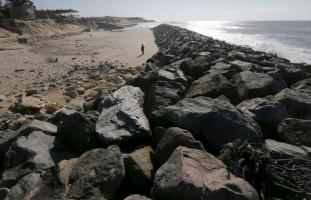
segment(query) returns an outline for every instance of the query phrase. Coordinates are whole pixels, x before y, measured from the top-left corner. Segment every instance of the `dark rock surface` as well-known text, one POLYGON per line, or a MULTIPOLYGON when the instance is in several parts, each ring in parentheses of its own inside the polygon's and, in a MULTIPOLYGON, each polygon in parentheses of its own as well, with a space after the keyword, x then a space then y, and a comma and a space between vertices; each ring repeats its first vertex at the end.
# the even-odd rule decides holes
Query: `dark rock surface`
POLYGON ((69 177, 69 184, 68 199, 105 199, 109 200, 114 198, 115 195, 118 190, 123 178, 125 177, 124 166, 122 156, 120 149, 116 146, 111 146, 106 149, 95 149, 87 152, 83 154, 75 164, 69 177))
POLYGON ((107 106, 102 111, 96 123, 96 131, 97 135, 101 141, 105 144, 116 144, 124 142, 132 141, 143 140, 151 136, 150 131, 149 122, 143 111, 144 94, 139 88, 130 86, 124 86, 118 90, 113 93, 105 103, 107 106))
POLYGON ((194 98, 188 98, 179 102, 175 105, 165 108, 167 120, 176 125, 190 131, 197 136, 203 136, 209 145, 217 149, 219 149, 222 145, 233 141, 238 138, 243 139, 247 139, 253 142, 261 142, 261 133, 260 129, 252 119, 243 115, 231 104, 217 99, 213 99, 206 97, 198 97, 194 98))
POLYGON ((125 200, 152 200, 144 196, 140 195, 130 195, 130 196, 124 199, 125 200))
POLYGON ((159 142, 156 149, 156 154, 157 160, 158 160, 163 163, 167 161, 168 159, 178 146, 182 146, 194 149, 197 149, 204 150, 204 148, 202 144, 194 138, 190 132, 177 127, 174 127, 167 129, 164 135, 160 141, 159 142))
POLYGON ((245 181, 232 175, 229 175, 232 178, 228 179, 228 174, 224 164, 213 156, 201 150, 196 150, 183 147, 178 147, 166 163, 156 172, 153 190, 153 196, 157 199, 178 199, 182 200, 197 199, 197 200, 212 199, 243 200, 241 199, 254 200, 258 199, 257 192, 245 181))
POLYGON ((268 95, 276 94, 277 93, 283 89, 286 88, 286 84, 283 82, 275 79, 269 75, 264 73, 256 73, 248 71, 245 71, 235 75, 232 79, 233 84, 236 85, 239 95, 241 100, 252 98, 260 97, 264 97, 268 95))
POLYGON ((239 96, 237 90, 237 89, 233 84, 229 82, 227 78, 220 74, 208 74, 193 82, 187 94, 187 97, 193 98, 191 97, 205 96, 213 98, 216 98, 222 95, 226 96, 232 103, 236 103, 239 102, 239 96))
POLYGON ((66 143, 76 150, 78 152, 84 152, 91 149, 98 147, 99 143, 98 139, 95 132, 95 126, 97 118, 98 117, 91 114, 82 113, 78 113, 78 112, 71 115, 64 121, 62 123, 58 125, 58 134, 61 139, 66 143))

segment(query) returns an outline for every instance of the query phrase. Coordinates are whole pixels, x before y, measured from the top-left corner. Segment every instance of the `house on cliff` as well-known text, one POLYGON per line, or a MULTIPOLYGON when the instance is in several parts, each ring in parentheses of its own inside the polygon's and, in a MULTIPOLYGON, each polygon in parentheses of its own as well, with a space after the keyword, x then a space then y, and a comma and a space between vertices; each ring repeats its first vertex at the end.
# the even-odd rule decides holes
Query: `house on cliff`
POLYGON ((9 18, 13 19, 30 20, 35 19, 35 8, 34 3, 30 0, 7 0, 5 5, 5 9, 6 9, 9 16, 9 18))

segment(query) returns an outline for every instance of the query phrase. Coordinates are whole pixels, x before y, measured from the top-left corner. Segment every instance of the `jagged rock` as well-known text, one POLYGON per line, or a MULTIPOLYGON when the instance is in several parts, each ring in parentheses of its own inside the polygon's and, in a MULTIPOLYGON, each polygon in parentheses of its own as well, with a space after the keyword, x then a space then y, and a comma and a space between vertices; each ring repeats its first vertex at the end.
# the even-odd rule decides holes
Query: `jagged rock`
POLYGON ((187 94, 187 97, 208 96, 206 97, 216 98, 222 95, 223 95, 230 99, 231 102, 235 103, 239 101, 238 93, 237 92, 237 88, 227 80, 227 78, 220 74, 216 74, 212 75, 211 74, 207 74, 194 82, 193 83, 189 90, 187 94))
POLYGON ((131 195, 124 199, 125 200, 152 200, 144 196, 140 195, 131 195))
POLYGON ((272 159, 287 159, 291 158, 292 159, 297 158, 301 159, 310 160, 311 158, 310 156, 311 148, 306 147, 302 146, 297 146, 285 143, 283 143, 268 139, 268 140, 265 141, 265 146, 270 155, 272 159))
POLYGON ((311 120, 305 120, 288 118, 288 119, 283 120, 280 124, 278 128, 279 136, 283 142, 285 142, 293 145, 302 146, 306 146, 311 147, 311 120))
POLYGON ((143 192, 150 190, 150 189, 152 185, 153 172, 154 168, 153 163, 151 158, 151 154, 153 154, 152 149, 151 147, 146 147, 139 149, 129 154, 125 154, 124 157, 124 162, 126 174, 134 185, 143 192))
POLYGON ((54 125, 48 122, 36 120, 34 120, 24 125, 16 131, 21 135, 26 135, 34 131, 40 131, 45 133, 49 135, 56 135, 57 133, 57 126, 54 125))
POLYGON ((221 145, 231 142, 238 138, 243 139, 247 139, 252 142, 260 142, 261 138, 261 133, 260 129, 252 119, 242 115, 232 104, 217 99, 213 99, 206 97, 198 97, 194 98, 187 98, 172 106, 167 107, 165 110, 165 116, 168 121, 182 128, 186 129, 199 136, 204 137, 208 144, 217 149, 221 147, 221 145))
POLYGON ((286 88, 286 86, 283 82, 273 78, 270 75, 262 73, 254 73, 249 71, 245 71, 240 73, 239 73, 234 76, 231 81, 236 86, 241 100, 250 99, 248 98, 264 97, 268 95, 275 94, 282 90, 282 89, 286 88))
POLYGON ((15 142, 19 134, 16 132, 9 130, 5 130, 7 131, 0 132, 0 163, 0 168, 2 167, 3 159, 5 154, 13 143, 15 142))
POLYGON ((119 148, 115 146, 113 146, 106 149, 95 149, 87 152, 83 154, 75 164, 70 175, 69 180, 69 184, 68 199, 105 199, 109 200, 114 198, 114 196, 118 190, 121 183, 125 175, 123 162, 122 155, 119 148))
POLYGON ((146 93, 145 110, 150 121, 154 121, 158 118, 163 116, 163 107, 174 104, 184 97, 188 83, 188 79, 184 75, 182 71, 175 66, 167 66, 159 70, 149 72, 143 74, 137 78, 132 82, 132 85, 139 87, 146 93))
POLYGON ((154 181, 153 196, 157 199, 175 199, 184 200, 195 199, 200 200, 209 199, 246 200, 255 200, 259 199, 256 190, 249 185, 246 181, 236 177, 228 172, 224 164, 209 153, 199 150, 191 149, 184 147, 178 147, 168 160, 156 173, 154 181))
POLYGON ((190 76, 195 79, 196 79, 202 76, 208 72, 209 69, 210 71, 211 65, 211 61, 215 60, 213 59, 209 56, 199 56, 192 60, 186 60, 180 64, 180 68, 184 73, 185 75, 190 76))
POLYGON ((306 75, 304 71, 300 69, 293 66, 287 65, 289 64, 279 64, 276 66, 278 69, 278 73, 280 73, 285 81, 290 86, 295 83, 304 79, 306 79, 306 75))
POLYGON ((216 65, 212 66, 210 70, 209 71, 210 74, 220 74, 224 76, 228 79, 231 79, 233 75, 240 72, 241 71, 237 66, 229 64, 222 62, 218 62, 216 65))
POLYGON ((43 108, 44 108, 44 102, 39 99, 40 98, 30 96, 28 97, 23 97, 21 98, 16 102, 14 107, 13 110, 20 113, 27 114, 34 114, 38 112, 43 108))
POLYGON ((42 183, 42 180, 39 173, 32 173, 22 178, 10 191, 6 199, 7 200, 15 200, 34 199, 34 197, 40 187, 42 183))
POLYGON ((273 101, 281 103, 285 105, 288 111, 289 116, 292 118, 307 119, 311 119, 311 91, 307 89, 284 89, 274 97, 273 101))
POLYGON ((95 126, 97 118, 97 116, 92 114, 82 113, 77 112, 73 114, 72 114, 65 120, 58 125, 58 134, 61 139, 66 143, 76 150, 78 152, 84 152, 98 147, 100 142, 95 132, 95 126))
POLYGON ((229 63, 237 67, 242 71, 260 72, 262 72, 261 68, 257 65, 253 63, 243 61, 239 60, 236 60, 232 61, 229 63))
POLYGON ((204 148, 202 144, 194 138, 190 132, 176 127, 172 127, 172 128, 167 129, 164 135, 158 144, 156 150, 156 159, 163 163, 167 161, 168 159, 178 146, 182 146, 194 149, 197 149, 204 150, 204 148))
POLYGON ((295 89, 310 89, 311 87, 311 79, 307 79, 300 81, 292 85, 292 88, 295 89))
POLYGON ((279 123, 288 116, 286 107, 282 104, 277 102, 273 102, 270 100, 263 98, 256 98, 252 99, 246 100, 237 105, 237 106, 245 115, 250 117, 256 121, 261 127, 265 138, 266 138, 272 135, 270 134, 276 133, 279 123))
POLYGON ((113 144, 131 141, 145 140, 151 136, 150 131, 149 122, 143 111, 142 105, 143 107, 144 94, 139 88, 130 86, 124 86, 115 92, 107 99, 105 104, 106 106, 102 111, 100 116, 97 121, 96 126, 96 132, 100 140, 105 144, 113 144))
POLYGON ((64 108, 65 108, 69 110, 80 112, 84 112, 84 105, 85 101, 84 100, 76 99, 75 100, 71 100, 67 105, 66 104, 64 108))
POLYGON ((70 157, 74 155, 53 136, 46 135, 44 132, 35 131, 26 136, 20 136, 14 144, 10 148, 6 154, 4 160, 4 168, 6 169, 15 167, 21 164, 27 168, 41 170, 47 169, 55 166, 55 163, 65 158, 70 157))

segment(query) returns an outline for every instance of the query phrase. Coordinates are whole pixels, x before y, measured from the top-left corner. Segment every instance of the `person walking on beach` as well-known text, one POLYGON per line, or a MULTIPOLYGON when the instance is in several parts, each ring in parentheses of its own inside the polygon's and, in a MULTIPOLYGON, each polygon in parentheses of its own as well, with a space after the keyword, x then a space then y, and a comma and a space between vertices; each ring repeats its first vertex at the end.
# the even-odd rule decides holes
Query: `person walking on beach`
POLYGON ((141 47, 142 55, 144 55, 145 48, 143 43, 141 47))

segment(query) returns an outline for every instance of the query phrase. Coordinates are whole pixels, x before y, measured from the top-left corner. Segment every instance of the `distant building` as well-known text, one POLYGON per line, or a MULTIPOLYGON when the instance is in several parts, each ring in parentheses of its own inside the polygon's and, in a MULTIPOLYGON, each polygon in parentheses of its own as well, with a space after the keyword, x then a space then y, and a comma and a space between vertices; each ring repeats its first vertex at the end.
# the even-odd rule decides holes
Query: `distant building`
POLYGON ((13 19, 30 20, 35 19, 35 7, 32 1, 30 0, 7 0, 5 6, 8 11, 9 15, 9 17, 13 19))

